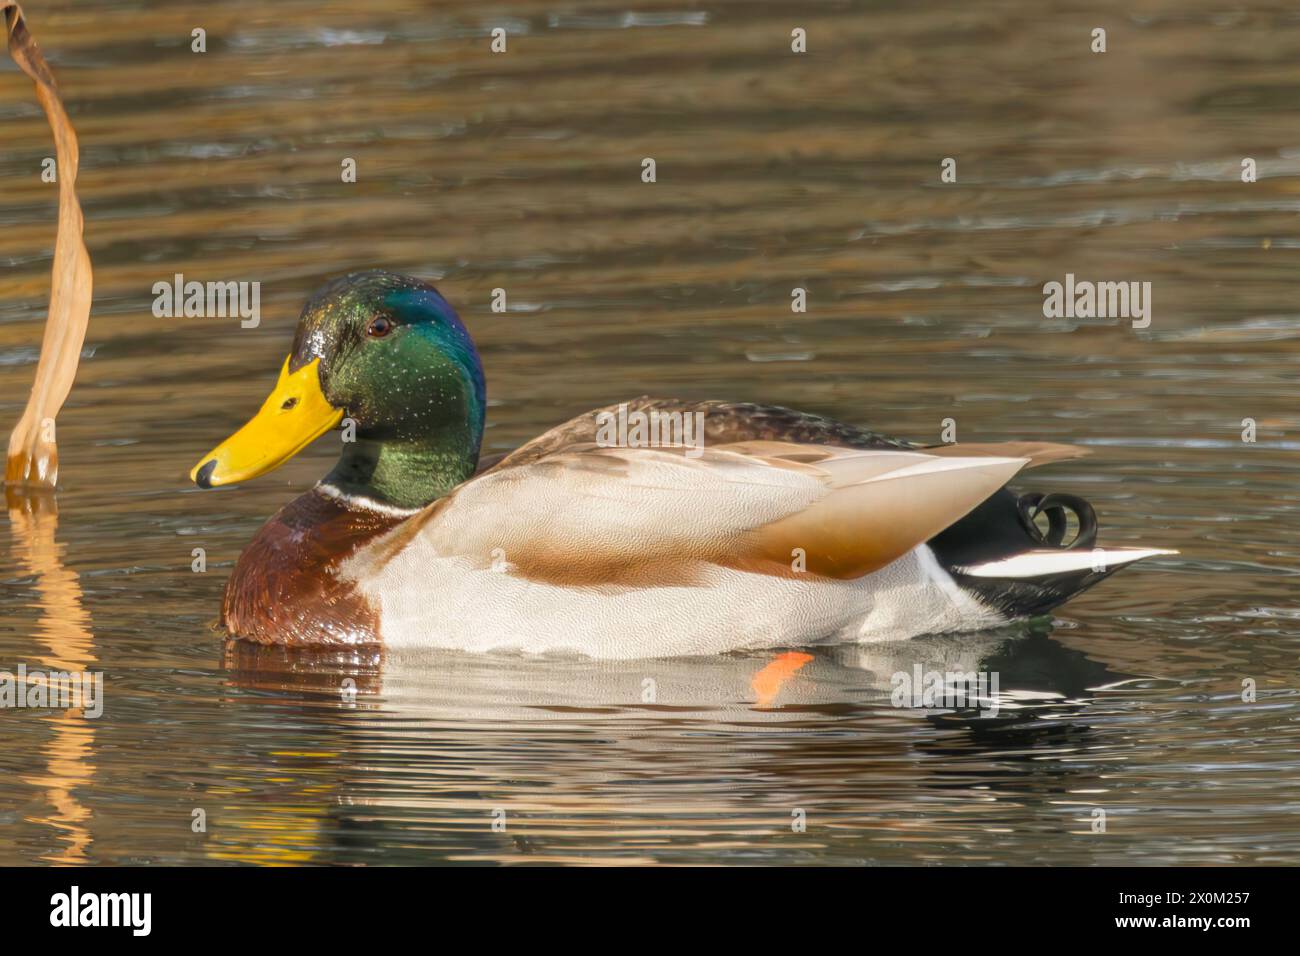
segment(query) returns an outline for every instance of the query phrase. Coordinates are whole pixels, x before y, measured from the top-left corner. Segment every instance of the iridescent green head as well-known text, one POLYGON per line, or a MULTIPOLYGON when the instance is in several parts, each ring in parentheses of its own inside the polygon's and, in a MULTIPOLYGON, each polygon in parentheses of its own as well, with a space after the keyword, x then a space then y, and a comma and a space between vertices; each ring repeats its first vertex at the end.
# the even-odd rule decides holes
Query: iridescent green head
POLYGON ((356 422, 358 437, 379 440, 423 439, 440 426, 468 421, 476 454, 485 418, 485 380, 475 344, 453 308, 432 285, 411 277, 375 270, 347 275, 321 288, 306 302, 300 318, 289 360, 291 373, 319 358, 319 378, 326 399, 356 422))
POLYGON ((484 376, 476 347, 455 311, 433 286, 412 277, 370 270, 336 279, 315 293, 304 306, 280 383, 257 417, 195 467, 194 478, 203 487, 243 480, 274 468, 334 425, 344 425, 341 459, 324 481, 342 492, 401 507, 419 507, 443 495, 474 472, 483 431, 486 405, 484 376))

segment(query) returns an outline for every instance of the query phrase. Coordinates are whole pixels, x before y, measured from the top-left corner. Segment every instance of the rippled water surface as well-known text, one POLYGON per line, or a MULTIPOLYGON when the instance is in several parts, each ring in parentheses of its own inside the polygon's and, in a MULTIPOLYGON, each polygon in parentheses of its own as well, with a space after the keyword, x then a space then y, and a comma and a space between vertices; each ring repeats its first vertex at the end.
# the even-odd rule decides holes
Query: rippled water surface
MULTIPOLYGON (((0 668, 61 666, 105 673, 104 716, 13 709, 1 715, 0 863, 373 862, 1298 863, 1300 620, 1296 290, 1300 221, 1300 13, 1272 3, 1015 3, 473 2, 29 3, 27 19, 57 73, 83 145, 80 187, 96 271, 95 303, 78 383, 60 420, 62 479, 56 512, 12 499, 0 554, 0 668), (277 473, 240 488, 200 493, 185 478, 194 461, 256 408, 276 376, 303 298, 327 276, 374 265, 431 277, 461 312, 483 350, 491 403, 487 450, 505 450, 580 411, 643 393, 772 401, 935 442, 950 417, 961 440, 1052 439, 1092 446, 1093 456, 1031 473, 1023 486, 1086 495, 1099 510, 1103 543, 1176 547, 1182 554, 1126 571, 1042 621, 987 634, 923 638, 906 644, 824 649, 777 688, 766 655, 607 664, 508 657, 308 655, 223 646, 213 627, 227 570, 264 518, 328 468, 328 441, 277 473), (891 708, 889 675, 916 665, 997 670, 1005 703, 997 717, 891 708), (1065 277, 1152 282, 1153 322, 1044 319, 1042 285, 1065 277), (262 282, 263 321, 153 318, 151 285, 180 272, 188 278, 262 282), (508 53, 489 53, 491 27, 508 29, 508 53), (809 53, 790 53, 792 28, 807 29, 809 53), (793 287, 808 289, 808 313, 791 314, 793 287), (957 184, 939 182, 942 158, 957 159, 957 184), (207 29, 208 53, 189 51, 194 27, 207 29), (1095 26, 1107 28, 1107 53, 1089 52, 1095 26), (640 182, 642 158, 657 160, 657 183, 640 182), (358 182, 340 182, 343 158, 357 160, 358 182), (491 311, 492 289, 507 289, 509 311, 491 311), (1259 181, 1241 182, 1242 158, 1257 161, 1259 181), (190 570, 194 547, 208 553, 206 574, 190 570)), ((0 410, 16 421, 31 380, 48 284, 55 192, 38 178, 50 137, 27 80, 6 61, 0 87, 0 410)))

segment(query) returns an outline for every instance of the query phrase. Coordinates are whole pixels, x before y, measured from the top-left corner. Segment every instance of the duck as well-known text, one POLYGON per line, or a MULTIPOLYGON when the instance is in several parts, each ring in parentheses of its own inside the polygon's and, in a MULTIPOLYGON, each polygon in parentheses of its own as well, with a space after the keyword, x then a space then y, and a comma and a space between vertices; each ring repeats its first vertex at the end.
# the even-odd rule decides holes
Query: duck
POLYGON ((480 456, 487 410, 485 374, 474 340, 449 301, 422 278, 371 269, 335 278, 307 299, 275 386, 255 416, 196 463, 189 476, 202 490, 243 483, 270 472, 331 430, 340 433, 339 461, 314 487, 280 507, 242 551, 225 586, 219 625, 230 639, 293 646, 379 645, 385 652, 422 649, 573 655, 609 659, 668 658, 898 640, 926 634, 985 630, 1044 615, 1136 560, 1177 552, 1156 548, 1098 548, 1096 511, 1077 495, 1015 491, 1007 484, 1023 470, 1083 455, 1087 449, 1049 442, 923 445, 822 416, 759 403, 642 397, 577 415, 504 455, 480 456), (662 423, 656 441, 646 441, 645 421, 662 423))

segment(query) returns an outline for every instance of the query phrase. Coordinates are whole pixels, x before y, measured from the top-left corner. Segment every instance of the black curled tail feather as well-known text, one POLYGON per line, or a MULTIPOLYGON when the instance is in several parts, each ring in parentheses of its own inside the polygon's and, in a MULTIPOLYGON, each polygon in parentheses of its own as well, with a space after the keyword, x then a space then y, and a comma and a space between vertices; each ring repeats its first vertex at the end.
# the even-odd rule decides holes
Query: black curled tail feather
POLYGON ((965 574, 962 570, 1032 551, 1051 550, 1086 550, 1095 547, 1099 527, 1094 509, 1085 499, 1069 494, 1016 493, 1005 487, 928 542, 937 560, 962 588, 1013 619, 1044 614, 1105 578, 1114 569, 1099 571, 1086 569, 1030 578, 987 577, 965 574), (1079 527, 1073 538, 1066 542, 1070 513, 1079 527), (1048 527, 1044 532, 1034 520, 1045 515, 1048 527))
POLYGON ((1098 529, 1095 509, 1084 499, 1073 495, 1058 493, 1049 494, 1029 493, 1020 495, 1017 501, 1018 516, 1025 531, 1037 541, 1038 547, 1071 550, 1092 549, 1095 545, 1098 529), (1068 526, 1068 513, 1073 514, 1079 527, 1073 539, 1067 544, 1064 539, 1068 526), (1041 514, 1047 517, 1048 529, 1045 535, 1034 521, 1041 514))

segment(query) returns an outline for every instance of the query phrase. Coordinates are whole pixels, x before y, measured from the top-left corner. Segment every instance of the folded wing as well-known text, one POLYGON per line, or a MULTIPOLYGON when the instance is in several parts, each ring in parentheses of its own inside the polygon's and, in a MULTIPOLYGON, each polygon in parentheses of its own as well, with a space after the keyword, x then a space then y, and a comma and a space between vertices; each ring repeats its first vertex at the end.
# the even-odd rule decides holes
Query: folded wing
POLYGON ((405 524, 364 559, 369 571, 378 571, 388 556, 405 547, 427 552, 430 558, 458 558, 534 580, 578 586, 648 586, 701 581, 710 565, 783 576, 807 574, 843 579, 858 577, 885 566, 953 523, 1006 483, 1029 459, 1020 457, 935 455, 906 451, 844 448, 773 441, 746 441, 691 451, 683 448, 609 448, 576 444, 528 462, 483 473, 405 524))

